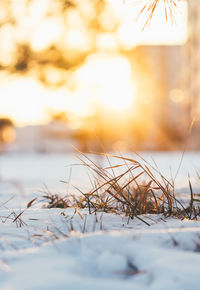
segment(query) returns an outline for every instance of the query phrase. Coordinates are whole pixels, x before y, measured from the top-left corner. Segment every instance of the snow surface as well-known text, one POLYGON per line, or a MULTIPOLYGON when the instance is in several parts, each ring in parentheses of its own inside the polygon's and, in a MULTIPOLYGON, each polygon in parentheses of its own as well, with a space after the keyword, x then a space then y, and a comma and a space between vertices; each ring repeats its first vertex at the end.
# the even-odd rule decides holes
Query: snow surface
MULTIPOLYGON (((167 289, 199 289, 200 277, 200 226, 199 221, 179 220, 172 218, 165 219, 162 215, 146 215, 142 217, 152 226, 148 226, 137 219, 128 222, 127 218, 119 215, 100 213, 96 215, 89 215, 87 211, 80 211, 76 214, 74 209, 45 209, 40 202, 27 209, 25 204, 33 198, 40 196, 46 185, 50 191, 64 194, 68 189, 66 184, 58 181, 69 179, 71 164, 78 162, 71 156, 64 154, 6 154, 0 156, 0 170, 1 174, 0 193, 0 289, 5 290, 42 289, 79 289, 83 290, 104 289, 167 289), (15 216, 20 213, 24 208, 25 210, 18 220, 13 222, 15 216)), ((188 193, 188 174, 189 172, 196 191, 200 188, 196 174, 200 167, 200 153, 189 153, 185 155, 183 163, 176 181, 176 186, 179 193, 188 193)), ((175 175, 180 162, 181 153, 145 153, 141 155, 150 161, 152 155, 164 175, 175 175)), ((75 165, 72 169, 72 183, 83 188, 89 188, 90 184, 84 168, 75 165)), ((105 163, 104 159, 99 159, 98 162, 105 163)))

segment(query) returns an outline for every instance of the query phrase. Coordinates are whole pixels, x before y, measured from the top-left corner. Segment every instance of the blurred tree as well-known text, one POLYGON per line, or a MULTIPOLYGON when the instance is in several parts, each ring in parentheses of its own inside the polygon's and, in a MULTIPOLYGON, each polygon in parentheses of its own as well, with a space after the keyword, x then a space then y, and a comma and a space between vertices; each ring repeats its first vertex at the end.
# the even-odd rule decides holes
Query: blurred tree
MULTIPOLYGON (((35 76, 43 83, 50 86, 60 86, 66 83, 74 69, 81 65, 89 54, 93 53, 101 47, 104 41, 111 45, 113 50, 126 52, 126 48, 114 34, 119 27, 121 19, 117 13, 113 8, 111 1, 103 0, 45 0, 41 1, 37 0, 5 0, 0 2, 0 71, 18 74, 30 74, 35 76)), ((157 7, 161 0, 139 0, 144 6, 141 12, 145 14, 147 20, 145 25, 149 24, 157 7)), ((174 21, 174 16, 173 11, 176 6, 176 3, 184 0, 165 0, 165 11, 166 19, 170 18, 174 21)))
POLYGON ((79 1, 73 0, 43 0, 42 2, 38 0, 7 0, 0 2, 0 68, 1 72, 5 71, 11 73, 24 74, 31 74, 35 76, 46 85, 59 86, 65 83, 70 77, 70 73, 85 60, 88 55, 98 49, 99 38, 109 32, 109 37, 118 28, 119 21, 114 13, 110 13, 112 8, 106 0, 83 0, 79 1))
POLYGON ((14 125, 12 121, 10 119, 6 118, 0 118, 0 148, 1 150, 1 145, 5 143, 9 143, 14 141, 15 137, 14 125))
MULTIPOLYGON (((4 0, 0 2, 0 76, 10 74, 15 74, 33 76, 40 80, 43 84, 53 87, 59 87, 66 85, 71 89, 75 89, 77 84, 72 76, 75 70, 82 64, 83 64, 88 56, 98 51, 115 54, 126 53, 132 50, 135 44, 128 45, 124 45, 118 34, 122 20, 118 9, 115 10, 113 4, 116 0, 45 0, 41 1, 37 0, 4 0)), ((174 16, 173 12, 176 7, 176 3, 183 0, 139 0, 144 5, 141 11, 146 17, 146 25, 149 25, 155 11, 161 1, 164 1, 166 19, 170 18, 174 21, 174 16)), ((106 136, 111 137, 109 133, 101 131, 105 121, 100 119, 101 113, 96 120, 96 127, 100 128, 98 134, 102 140, 106 136)), ((142 56, 136 60, 141 62, 145 57, 142 56)), ((113 134, 112 139, 117 139, 118 135, 113 134)), ((140 77, 142 79, 145 71, 144 69, 140 77)), ((145 99, 144 89, 142 85, 143 94, 145 99)), ((129 58, 134 57, 129 54, 129 58)))

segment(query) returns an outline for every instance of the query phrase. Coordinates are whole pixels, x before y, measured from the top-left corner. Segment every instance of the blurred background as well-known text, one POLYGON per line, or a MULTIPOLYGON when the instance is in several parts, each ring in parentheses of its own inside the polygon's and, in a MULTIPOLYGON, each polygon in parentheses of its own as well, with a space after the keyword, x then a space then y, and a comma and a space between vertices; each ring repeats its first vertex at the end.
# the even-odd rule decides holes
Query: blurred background
POLYGON ((147 8, 141 11, 149 0, 4 0, 0 2, 0 152, 18 151, 51 152, 66 152, 72 150, 73 145, 84 151, 113 151, 158 150, 182 150, 187 142, 187 149, 200 150, 199 126, 200 100, 200 34, 200 6, 198 0, 180 1, 172 9, 164 7, 164 1, 160 1, 152 18, 147 8))

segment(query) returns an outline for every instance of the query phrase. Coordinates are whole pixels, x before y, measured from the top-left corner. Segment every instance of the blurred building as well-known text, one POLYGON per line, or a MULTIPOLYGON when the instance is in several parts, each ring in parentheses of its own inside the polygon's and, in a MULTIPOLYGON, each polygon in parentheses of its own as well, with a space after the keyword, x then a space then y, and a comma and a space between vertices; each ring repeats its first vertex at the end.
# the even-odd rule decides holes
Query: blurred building
POLYGON ((72 151, 72 145, 77 146, 76 142, 73 140, 72 136, 74 132, 66 123, 53 121, 46 125, 36 126, 32 126, 20 127, 16 128, 16 139, 14 143, 5 149, 5 151, 20 152, 38 152, 42 153, 51 152, 67 152, 72 151))
MULTIPOLYGON (((163 46, 140 46, 134 49, 129 57, 132 62, 133 68, 138 61, 138 68, 137 72, 139 87, 138 85, 137 115, 133 123, 138 123, 138 130, 142 140, 139 145, 142 149, 178 149, 183 140, 190 121, 189 111, 189 98, 186 90, 188 79, 186 71, 187 62, 186 45, 172 46, 161 45, 163 46)), ((133 132, 134 136, 137 136, 134 130, 133 132)), ((140 139, 139 135, 136 139, 140 139)))

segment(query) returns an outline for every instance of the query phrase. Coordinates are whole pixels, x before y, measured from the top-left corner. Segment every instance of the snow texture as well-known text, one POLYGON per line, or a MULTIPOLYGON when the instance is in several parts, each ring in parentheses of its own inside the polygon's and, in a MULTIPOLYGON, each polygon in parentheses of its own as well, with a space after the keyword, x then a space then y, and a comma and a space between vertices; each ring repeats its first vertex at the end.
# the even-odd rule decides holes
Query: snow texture
MULTIPOLYGON (((136 218, 129 221, 124 216, 102 213, 90 216, 86 210, 80 211, 80 215, 73 209, 45 209, 40 202, 25 210, 27 201, 41 194, 40 190, 44 190, 43 182, 52 190, 64 194, 67 189, 67 185, 58 181, 67 180, 70 169, 69 165, 75 162, 71 156, 50 154, 10 154, 0 156, 1 179, 0 186, 1 205, 0 210, 0 290, 53 289, 109 290, 144 289, 178 289, 182 290, 199 289, 200 279, 199 271, 200 267, 200 226, 199 221, 179 220, 172 218, 165 219, 162 215, 146 215, 141 217, 152 226, 148 226, 136 218), (19 219, 13 222, 14 216, 20 213, 25 208, 19 219)), ((194 176, 193 172, 199 169, 200 154, 189 153, 185 158, 176 183, 179 193, 187 194, 187 174, 194 176)), ((170 174, 170 166, 175 167, 173 175, 175 174, 180 162, 180 153, 175 154, 153 153, 153 157, 160 166, 162 174, 170 174)), ((89 181, 86 181, 86 174, 77 166, 73 171, 72 182, 78 184, 78 180, 85 188, 89 187, 89 181)), ((193 179, 193 183, 198 193, 198 179, 193 179)), ((146 154, 145 159, 151 156, 146 154)))

